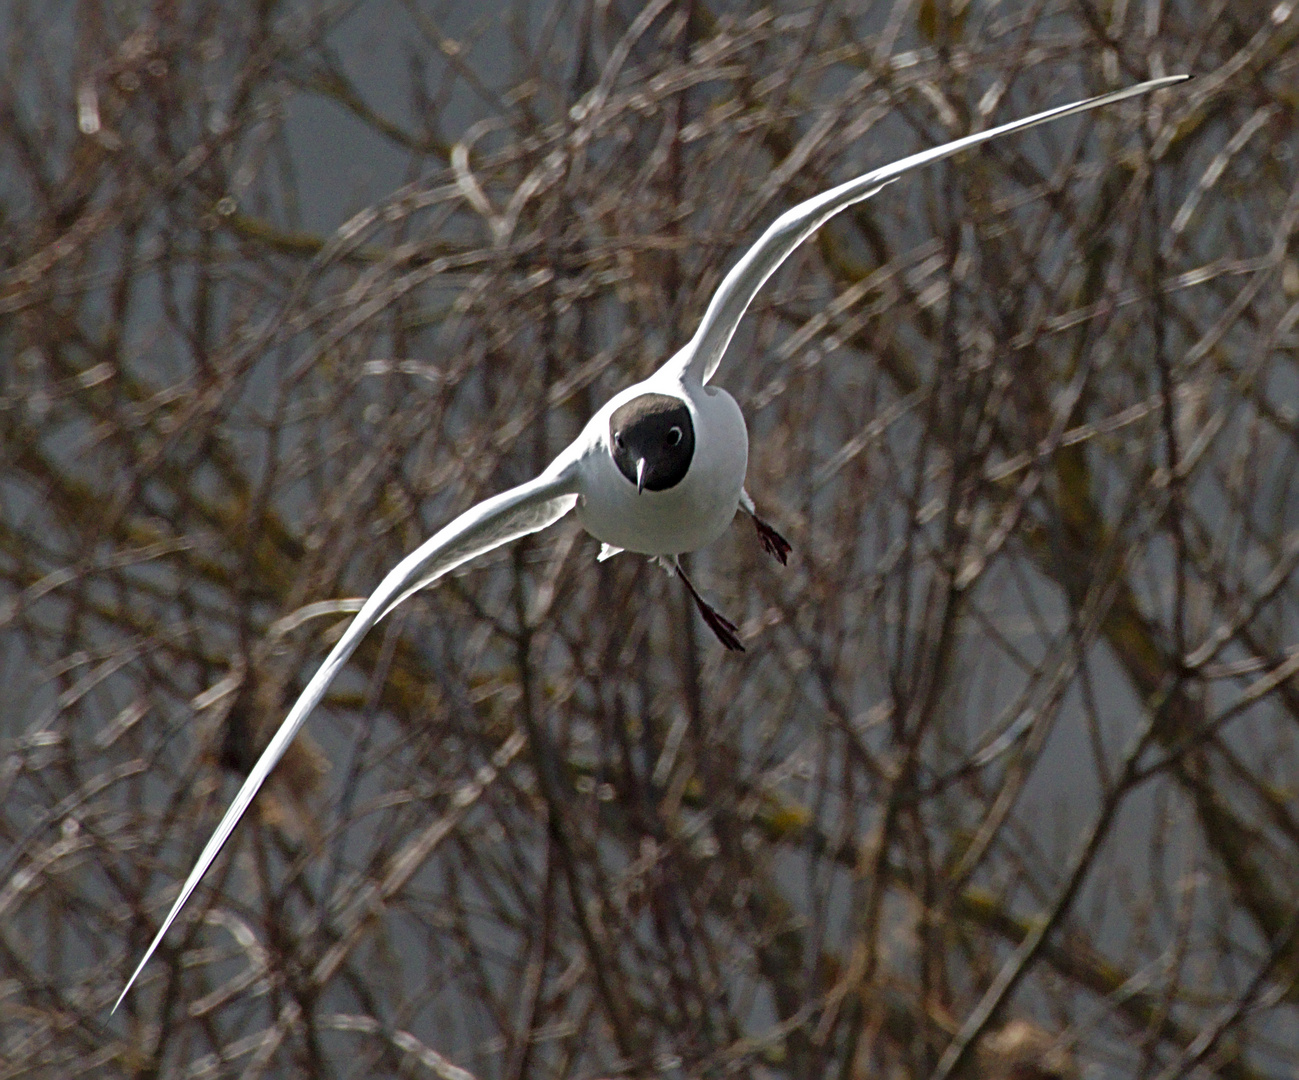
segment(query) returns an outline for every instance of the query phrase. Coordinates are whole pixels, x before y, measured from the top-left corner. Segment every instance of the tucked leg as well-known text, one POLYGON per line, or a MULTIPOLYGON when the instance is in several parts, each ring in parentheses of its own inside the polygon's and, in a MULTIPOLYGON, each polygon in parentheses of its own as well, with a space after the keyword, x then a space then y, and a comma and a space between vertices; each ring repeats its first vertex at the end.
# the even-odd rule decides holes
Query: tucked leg
POLYGON ((783 565, 787 565, 788 557, 792 549, 791 545, 771 526, 758 516, 754 502, 746 490, 741 490, 740 507, 748 513, 753 521, 764 549, 783 565))
POLYGON ((678 560, 673 559, 672 564, 676 573, 685 584, 694 600, 704 621, 727 649, 734 651, 745 651, 738 637, 738 628, 709 604, 705 601, 686 575, 678 560))

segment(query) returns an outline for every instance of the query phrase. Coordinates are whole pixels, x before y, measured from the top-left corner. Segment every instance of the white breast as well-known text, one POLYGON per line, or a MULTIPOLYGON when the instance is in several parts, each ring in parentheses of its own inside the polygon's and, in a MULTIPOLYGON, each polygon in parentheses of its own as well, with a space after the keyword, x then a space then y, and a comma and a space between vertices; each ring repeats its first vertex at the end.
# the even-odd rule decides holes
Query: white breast
POLYGON ((577 516, 586 530, 606 544, 647 555, 673 555, 695 550, 720 537, 735 516, 747 468, 747 430, 739 406, 724 389, 698 386, 688 387, 675 380, 663 386, 657 376, 617 394, 590 421, 584 434, 589 446, 581 462, 577 516), (639 492, 621 473, 612 459, 609 446, 609 415, 627 401, 646 392, 666 393, 686 400, 695 427, 696 449, 684 480, 668 490, 639 492))

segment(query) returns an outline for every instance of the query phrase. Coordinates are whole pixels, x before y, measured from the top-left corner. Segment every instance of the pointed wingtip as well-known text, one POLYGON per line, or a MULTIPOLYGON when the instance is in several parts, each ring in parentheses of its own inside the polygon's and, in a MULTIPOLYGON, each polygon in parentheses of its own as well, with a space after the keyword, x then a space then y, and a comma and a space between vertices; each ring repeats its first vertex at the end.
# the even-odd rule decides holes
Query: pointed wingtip
POLYGON ((1186 73, 1180 73, 1148 80, 1117 89, 1077 103, 1090 109, 1098 104, 1106 104, 1149 93, 1190 80, 1193 76, 1186 73))
POLYGON ((109 1016, 114 1015, 128 994, 141 971, 144 963, 149 958, 147 954, 145 958, 135 970, 127 981, 110 1010, 109 1016))
POLYGON ((157 933, 129 978, 113 1005, 109 1015, 113 1015, 121 1005, 160 944, 163 937, 177 914, 180 905, 176 905, 169 915, 168 919, 157 933))

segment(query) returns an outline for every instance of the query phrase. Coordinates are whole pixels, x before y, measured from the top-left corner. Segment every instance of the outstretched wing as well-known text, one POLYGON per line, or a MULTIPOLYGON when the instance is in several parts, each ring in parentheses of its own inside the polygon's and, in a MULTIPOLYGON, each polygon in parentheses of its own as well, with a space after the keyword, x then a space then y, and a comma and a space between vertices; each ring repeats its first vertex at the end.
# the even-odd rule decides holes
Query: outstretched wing
POLYGON ((505 543, 549 526, 571 510, 576 502, 576 468, 566 453, 542 476, 485 501, 468 510, 400 562, 379 584, 308 684, 251 771, 202 852, 158 932, 115 1003, 114 1012, 120 1004, 239 821, 259 789, 311 712, 366 633, 402 600, 464 562, 505 543))
POLYGON ((865 174, 799 204, 779 217, 725 277, 709 304, 702 321, 691 341, 668 363, 679 365, 684 374, 705 383, 711 378, 745 311, 768 278, 803 241, 839 211, 870 197, 907 172, 1010 133, 1109 104, 1185 80, 1189 75, 1178 75, 1152 80, 1121 90, 1061 106, 926 150, 865 174))

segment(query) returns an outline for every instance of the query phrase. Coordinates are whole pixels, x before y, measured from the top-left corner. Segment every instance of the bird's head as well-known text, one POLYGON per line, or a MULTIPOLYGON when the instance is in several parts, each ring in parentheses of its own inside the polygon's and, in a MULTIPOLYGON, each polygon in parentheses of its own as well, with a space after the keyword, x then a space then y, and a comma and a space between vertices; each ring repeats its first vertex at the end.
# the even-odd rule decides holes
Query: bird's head
POLYGON ((687 473, 694 453, 696 435, 687 402, 679 398, 656 393, 646 393, 630 400, 613 412, 610 419, 610 437, 613 458, 621 473, 640 490, 662 491, 677 485, 687 473))

